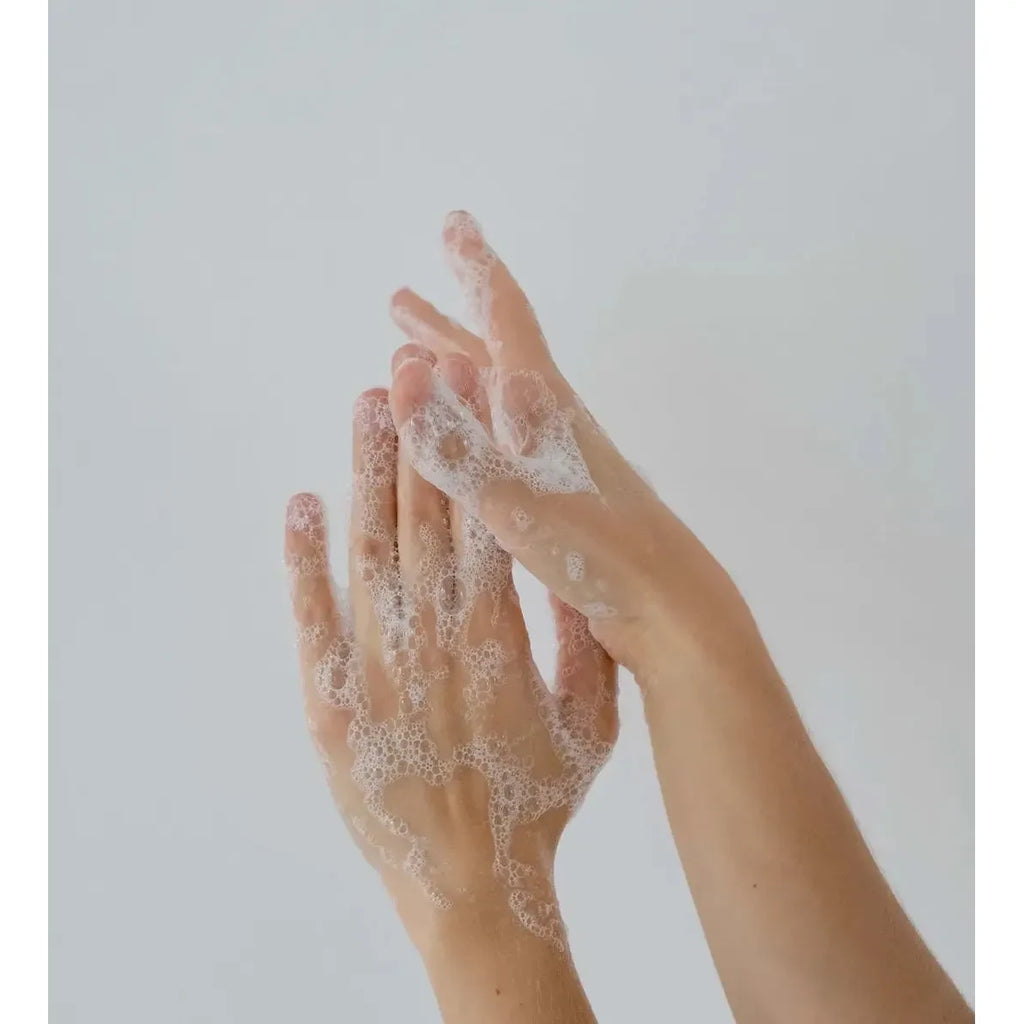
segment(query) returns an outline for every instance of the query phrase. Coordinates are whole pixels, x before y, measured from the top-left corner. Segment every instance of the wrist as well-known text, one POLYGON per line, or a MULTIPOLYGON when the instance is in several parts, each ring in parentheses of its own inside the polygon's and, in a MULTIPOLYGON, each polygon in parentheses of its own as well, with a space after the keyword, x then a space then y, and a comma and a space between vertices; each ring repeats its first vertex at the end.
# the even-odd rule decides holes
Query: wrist
POLYGON ((449 910, 433 908, 431 913, 402 918, 420 954, 445 1021, 454 1024, 487 1021, 491 1024, 521 1024, 536 1021, 594 1022, 564 939, 558 943, 529 931, 509 906, 507 900, 481 900, 449 910))
MULTIPOLYGON (((514 913, 507 903, 502 905, 476 903, 458 909, 440 910, 426 920, 420 919, 415 929, 414 941, 427 967, 458 952, 461 958, 468 957, 485 961, 492 958, 496 952, 507 953, 508 949, 523 946, 536 946, 552 953, 559 952, 565 948, 564 941, 541 937, 533 933, 514 913)), ((564 929, 559 916, 557 925, 564 936, 564 929)))
POLYGON ((400 917, 407 933, 429 969, 431 964, 450 955, 452 950, 474 949, 484 952, 502 942, 506 937, 527 930, 516 918, 509 904, 507 892, 502 892, 496 891, 461 896, 456 903, 447 907, 438 906, 419 894, 404 903, 396 901, 400 917))
POLYGON ((776 672, 749 607, 727 572, 688 529, 674 517, 670 528, 661 523, 659 543, 660 558, 641 565, 622 587, 630 614, 589 621, 592 633, 616 661, 632 673, 645 696, 669 683, 674 686, 686 681, 776 672))

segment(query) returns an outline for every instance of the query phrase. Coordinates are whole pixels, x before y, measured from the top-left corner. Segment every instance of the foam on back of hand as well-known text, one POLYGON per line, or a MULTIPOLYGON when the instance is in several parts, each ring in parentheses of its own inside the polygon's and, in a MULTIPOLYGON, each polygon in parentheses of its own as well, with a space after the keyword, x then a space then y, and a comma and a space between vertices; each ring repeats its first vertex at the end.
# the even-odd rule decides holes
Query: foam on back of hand
MULTIPOLYGON (((559 408, 555 396, 539 372, 488 368, 481 371, 492 422, 493 439, 473 411, 441 378, 433 377, 431 394, 400 427, 400 439, 414 468, 424 478, 469 510, 477 511, 485 487, 505 481, 519 481, 536 494, 598 493, 573 432, 573 411, 559 408)), ((527 524, 529 519, 524 511, 518 519, 527 524)))
MULTIPOLYGON (((338 594, 339 618, 305 626, 299 640, 319 653, 313 671, 317 694, 348 717, 349 766, 351 785, 332 787, 351 796, 338 802, 366 856, 410 873, 439 907, 448 907, 467 897, 454 882, 445 837, 436 833, 444 819, 417 812, 432 791, 467 785, 468 772, 486 783, 486 815, 493 841, 493 877, 505 888, 509 905, 525 927, 561 947, 564 940, 549 869, 515 854, 544 815, 572 813, 611 750, 608 706, 614 699, 610 670, 583 617, 566 606, 562 651, 574 680, 570 697, 550 690, 534 667, 519 616, 509 558, 478 519, 463 513, 455 537, 424 522, 419 523, 417 565, 400 565, 388 506, 395 483, 396 438, 385 399, 363 400, 357 408, 358 449, 354 484, 355 594, 338 594), (428 787, 410 801, 409 784, 428 787)), ((522 424, 505 424, 510 436, 526 428, 532 455, 500 454, 476 418, 439 379, 434 397, 402 430, 401 443, 423 477, 469 504, 487 480, 515 478, 539 492, 594 489, 567 422, 533 381, 526 382, 535 397, 522 424), (439 442, 454 436, 462 446, 457 460, 441 459, 439 442)), ((304 575, 326 572, 326 535, 322 509, 300 502, 289 512, 289 528, 306 534, 312 554, 291 562, 296 586, 304 575)))

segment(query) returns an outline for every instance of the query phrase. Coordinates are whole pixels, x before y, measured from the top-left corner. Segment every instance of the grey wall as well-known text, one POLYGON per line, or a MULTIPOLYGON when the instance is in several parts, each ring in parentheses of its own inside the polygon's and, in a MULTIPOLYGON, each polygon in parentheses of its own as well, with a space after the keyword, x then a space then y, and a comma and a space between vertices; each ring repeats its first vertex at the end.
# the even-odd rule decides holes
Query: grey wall
MULTIPOLYGON (((955 980, 972 994, 972 690, 971 5, 966 2, 522 2, 121 2, 52 4, 52 1008, 59 1024, 436 1020, 426 980, 381 890, 337 820, 304 735, 280 558, 283 502, 297 488, 324 492, 339 522, 349 466, 348 409, 359 389, 382 382, 396 335, 384 312, 390 290, 406 282, 458 310, 437 242, 442 215, 453 206, 474 210, 533 298, 563 367, 606 427, 741 582, 811 728, 899 896, 955 980)), ((602 1022, 729 1019, 664 822, 635 687, 624 681, 622 742, 562 846, 559 881, 579 968, 602 1022)), ((540 651, 552 644, 537 587, 525 597, 540 651)))

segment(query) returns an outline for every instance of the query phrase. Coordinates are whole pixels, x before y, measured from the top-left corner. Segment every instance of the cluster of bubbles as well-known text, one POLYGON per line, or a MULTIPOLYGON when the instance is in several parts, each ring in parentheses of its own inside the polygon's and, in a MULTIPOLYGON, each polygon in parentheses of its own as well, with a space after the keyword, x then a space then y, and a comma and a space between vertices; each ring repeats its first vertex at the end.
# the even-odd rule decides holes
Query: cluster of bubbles
MULTIPOLYGON (((541 678, 530 657, 512 579, 511 558, 470 512, 416 524, 415 565, 401 564, 394 523, 399 442, 385 396, 367 396, 357 405, 351 560, 357 595, 335 592, 335 619, 304 626, 299 642, 321 652, 312 670, 318 697, 344 712, 347 723, 347 769, 358 799, 342 810, 365 852, 412 875, 438 907, 450 907, 461 895, 447 884, 437 836, 423 833, 409 811, 407 779, 441 790, 471 772, 486 784, 487 819, 493 841, 493 875, 506 888, 509 905, 526 928, 560 946, 564 939, 547 867, 514 855, 518 835, 550 814, 571 815, 611 750, 607 705, 615 700, 611 672, 582 615, 565 605, 556 609, 563 672, 554 691, 541 678)), ((595 490, 569 425, 542 383, 528 375, 502 385, 518 397, 511 413, 493 416, 494 439, 502 439, 503 455, 471 410, 436 376, 434 398, 402 428, 401 450, 425 479, 470 507, 483 482, 512 475, 537 492, 595 490), (453 435, 460 444, 449 458, 440 452, 453 435), (528 429, 531 454, 516 454, 528 429)), ((329 573, 323 506, 311 498, 292 503, 288 527, 306 538, 305 554, 290 563, 294 578, 329 573)), ((583 575, 582 558, 569 571, 583 575)))
MULTIPOLYGON (((486 429, 473 407, 462 401, 441 377, 432 377, 432 392, 401 427, 401 441, 418 473, 464 507, 476 511, 486 488, 505 482, 520 482, 536 494, 598 493, 573 432, 573 413, 559 407, 554 395, 538 371, 486 369, 479 371, 491 419, 491 432, 486 429)), ((532 520, 524 510, 517 508, 513 514, 517 526, 525 530, 532 520)))

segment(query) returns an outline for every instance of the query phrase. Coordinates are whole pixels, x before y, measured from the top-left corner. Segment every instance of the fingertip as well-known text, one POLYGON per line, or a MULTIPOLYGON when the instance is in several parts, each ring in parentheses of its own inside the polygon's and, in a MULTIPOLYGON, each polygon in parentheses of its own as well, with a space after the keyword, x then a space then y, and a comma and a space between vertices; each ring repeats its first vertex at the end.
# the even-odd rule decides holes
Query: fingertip
POLYGON ((421 319, 416 310, 426 304, 424 300, 408 287, 402 287, 392 295, 389 302, 389 313, 393 322, 402 330, 409 333, 421 324, 421 319))
POLYGON ((425 361, 432 366, 436 364, 437 358, 433 352, 424 346, 413 342, 401 345, 394 353, 391 360, 391 371, 393 376, 405 361, 412 359, 425 361))
POLYGON ((286 529, 289 537, 313 537, 323 532, 325 521, 324 505, 318 495, 307 492, 300 492, 290 497, 286 509, 286 529))
POLYGON ((407 286, 403 286, 394 292, 389 301, 389 309, 394 310, 397 308, 411 305, 418 297, 414 291, 407 286))
POLYGON ((388 389, 378 386, 363 391, 357 398, 353 406, 353 425, 356 433, 362 435, 394 432, 394 425, 391 418, 388 389))
POLYGON ((453 232, 472 233, 481 234, 479 222, 467 210, 457 209, 449 212, 446 216, 444 222, 444 230, 446 234, 453 232))
POLYGON ((428 402, 434 392, 433 367, 432 363, 424 359, 413 357, 406 359, 395 368, 390 396, 391 415, 396 426, 400 426, 409 420, 417 410, 428 402))
POLYGON ((299 492, 292 495, 288 502, 287 507, 290 512, 294 508, 298 508, 313 504, 319 504, 321 500, 318 495, 311 492, 299 492))
POLYGON ((363 391, 357 398, 355 404, 357 408, 377 405, 382 401, 387 401, 388 389, 382 386, 374 386, 363 391))
POLYGON ((456 210, 449 213, 445 219, 443 234, 444 243, 449 252, 464 259, 479 259, 487 249, 479 222, 470 214, 463 210, 456 210))

